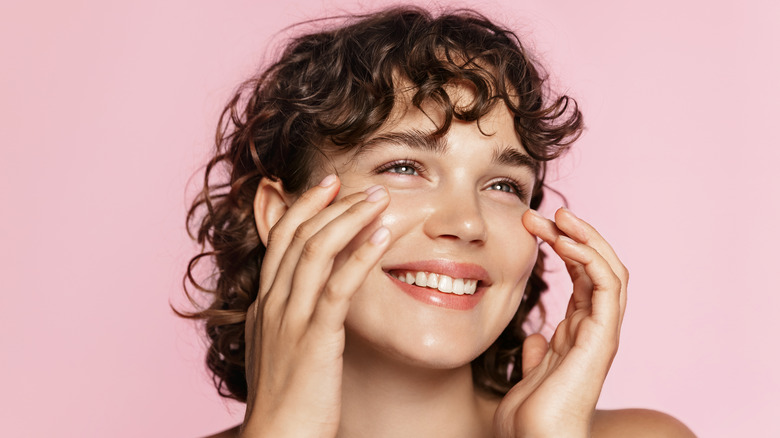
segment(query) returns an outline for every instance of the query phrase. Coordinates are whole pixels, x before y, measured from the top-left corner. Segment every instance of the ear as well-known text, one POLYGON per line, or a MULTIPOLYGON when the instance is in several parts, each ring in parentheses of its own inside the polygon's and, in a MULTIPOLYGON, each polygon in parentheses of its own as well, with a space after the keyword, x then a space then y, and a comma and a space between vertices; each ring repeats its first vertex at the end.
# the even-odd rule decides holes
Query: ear
POLYGON ((281 180, 277 181, 273 181, 267 178, 262 178, 259 184, 255 195, 253 207, 255 222, 260 238, 266 247, 268 243, 268 237, 271 229, 285 213, 291 204, 288 194, 284 191, 281 180))

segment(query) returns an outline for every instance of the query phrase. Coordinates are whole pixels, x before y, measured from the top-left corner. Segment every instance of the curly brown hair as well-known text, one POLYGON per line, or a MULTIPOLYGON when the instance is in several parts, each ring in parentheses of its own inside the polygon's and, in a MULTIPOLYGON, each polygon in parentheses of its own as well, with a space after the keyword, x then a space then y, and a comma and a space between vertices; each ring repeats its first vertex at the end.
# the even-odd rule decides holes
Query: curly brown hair
MULTIPOLYGON (((206 361, 220 395, 246 402, 244 323, 247 310, 258 294, 260 268, 265 251, 254 223, 253 198, 262 177, 281 182, 287 193, 300 194, 312 183, 310 176, 324 153, 357 149, 385 123, 396 102, 399 79, 413 88, 411 104, 421 109, 423 102, 434 104, 444 114, 444 121, 432 135, 444 135, 454 119, 476 122, 498 103, 504 103, 514 115, 515 128, 528 154, 537 162, 536 181, 529 207, 538 208, 543 198, 546 162, 559 156, 582 132, 582 117, 574 100, 565 95, 553 96, 546 83, 546 74, 529 55, 515 33, 468 9, 437 14, 415 7, 398 7, 374 13, 315 22, 320 30, 290 39, 277 61, 240 86, 222 112, 216 136, 216 152, 205 167, 204 186, 187 213, 187 228, 203 250, 190 261, 185 278, 185 293, 197 307, 187 283, 210 296, 210 305, 193 312, 176 312, 183 316, 203 320, 210 344, 206 361), (453 104, 446 90, 451 83, 466 84, 475 94, 467 107, 453 104), (205 279, 196 278, 196 266, 204 260, 212 262, 213 271, 205 279)), ((494 394, 505 394, 522 376, 519 364, 524 333, 521 326, 548 286, 542 278, 545 256, 540 252, 516 315, 494 343, 471 363, 475 385, 494 394)))

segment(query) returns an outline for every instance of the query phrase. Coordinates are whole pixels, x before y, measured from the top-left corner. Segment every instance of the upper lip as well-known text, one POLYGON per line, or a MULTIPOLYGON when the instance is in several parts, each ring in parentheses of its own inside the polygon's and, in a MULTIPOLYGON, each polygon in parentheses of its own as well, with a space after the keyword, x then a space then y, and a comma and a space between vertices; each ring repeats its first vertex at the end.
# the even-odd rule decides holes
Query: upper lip
POLYGON ((426 272, 446 275, 452 278, 474 279, 480 281, 483 286, 489 286, 491 283, 490 277, 486 269, 477 264, 441 259, 434 259, 430 260, 424 260, 386 266, 382 268, 385 272, 402 270, 405 271, 422 271, 426 272))

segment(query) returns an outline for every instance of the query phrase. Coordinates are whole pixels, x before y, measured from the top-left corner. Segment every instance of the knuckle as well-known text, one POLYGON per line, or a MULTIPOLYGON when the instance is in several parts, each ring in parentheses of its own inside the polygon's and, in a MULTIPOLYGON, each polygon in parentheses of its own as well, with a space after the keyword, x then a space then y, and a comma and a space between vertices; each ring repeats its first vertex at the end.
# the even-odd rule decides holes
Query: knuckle
POLYGON ((257 317, 259 331, 258 335, 262 333, 274 333, 278 331, 280 310, 274 300, 267 296, 263 301, 257 317))
POLYGON ((622 286, 621 279, 613 272, 609 273, 611 274, 605 276, 604 280, 605 284, 605 287, 609 289, 620 290, 622 286))
POLYGON ((281 238, 282 233, 283 233, 281 225, 277 222, 277 223, 273 225, 269 231, 268 240, 268 245, 269 247, 274 243, 281 238))
POLYGON ((330 282, 324 286, 323 295, 327 302, 332 303, 336 303, 341 299, 343 292, 340 288, 336 287, 330 282))
POLYGON ((355 203, 367 197, 367 194, 364 192, 356 192, 351 194, 350 194, 341 199, 339 202, 350 203, 355 203))
POLYGON ((336 206, 341 209, 347 209, 357 203, 363 199, 365 199, 366 195, 364 192, 355 192, 357 193, 352 193, 344 197, 333 202, 332 206, 336 206))
MULTIPOLYGON (((376 257, 376 253, 373 246, 368 245, 368 242, 364 242, 363 244, 359 246, 353 251, 347 254, 347 261, 353 264, 357 263, 357 265, 362 266, 366 263, 372 263, 376 257)), ((376 231, 372 229, 368 229, 368 235, 371 235, 376 231)))
POLYGON ((322 250, 322 243, 320 239, 312 238, 306 241, 302 249, 301 258, 306 260, 310 260, 317 256, 322 250))
POLYGON ((613 286, 617 288, 618 290, 622 287, 623 283, 623 282, 620 277, 614 274, 611 277, 612 282, 613 286))
POLYGON ((312 234, 312 225, 308 222, 304 222, 297 227, 294 233, 294 240, 307 240, 312 234))
POLYGON ((617 271, 619 271, 617 275, 621 280, 624 285, 627 285, 629 280, 629 272, 627 268, 623 265, 621 264, 617 271))
POLYGON ((369 256, 363 251, 358 250, 353 253, 352 257, 357 263, 362 265, 364 263, 369 261, 369 256))
POLYGON ((344 210, 343 217, 348 218, 354 217, 360 214, 360 213, 363 209, 360 207, 365 207, 366 203, 358 203, 351 205, 345 212, 344 210))
POLYGON ((264 322, 268 320, 267 315, 273 313, 273 304, 272 295, 270 292, 258 300, 259 304, 255 309, 255 314, 256 320, 262 321, 264 322))

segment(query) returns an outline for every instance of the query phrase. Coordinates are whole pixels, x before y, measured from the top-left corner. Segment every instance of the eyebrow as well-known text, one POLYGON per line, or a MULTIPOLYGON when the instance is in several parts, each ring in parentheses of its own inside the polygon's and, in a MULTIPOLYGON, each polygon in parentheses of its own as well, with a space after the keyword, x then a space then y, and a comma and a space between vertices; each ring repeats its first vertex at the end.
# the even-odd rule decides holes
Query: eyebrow
POLYGON ((528 155, 510 146, 505 146, 495 151, 494 152, 492 160, 494 163, 506 165, 514 167, 526 167, 533 171, 537 171, 538 163, 528 155))
MULTIPOLYGON (((389 143, 413 149, 442 154, 446 153, 448 146, 445 137, 438 137, 427 134, 420 130, 416 129, 396 132, 389 132, 381 134, 364 142, 353 157, 356 158, 364 152, 385 143, 389 143)), ((522 152, 515 147, 506 145, 493 150, 492 162, 498 164, 514 167, 527 168, 532 171, 536 171, 538 166, 537 162, 527 154, 522 152)))
POLYGON ((443 137, 436 137, 417 129, 397 132, 389 132, 381 134, 363 143, 358 152, 358 156, 362 151, 370 149, 383 143, 391 143, 397 145, 439 154, 446 153, 448 146, 443 137))

